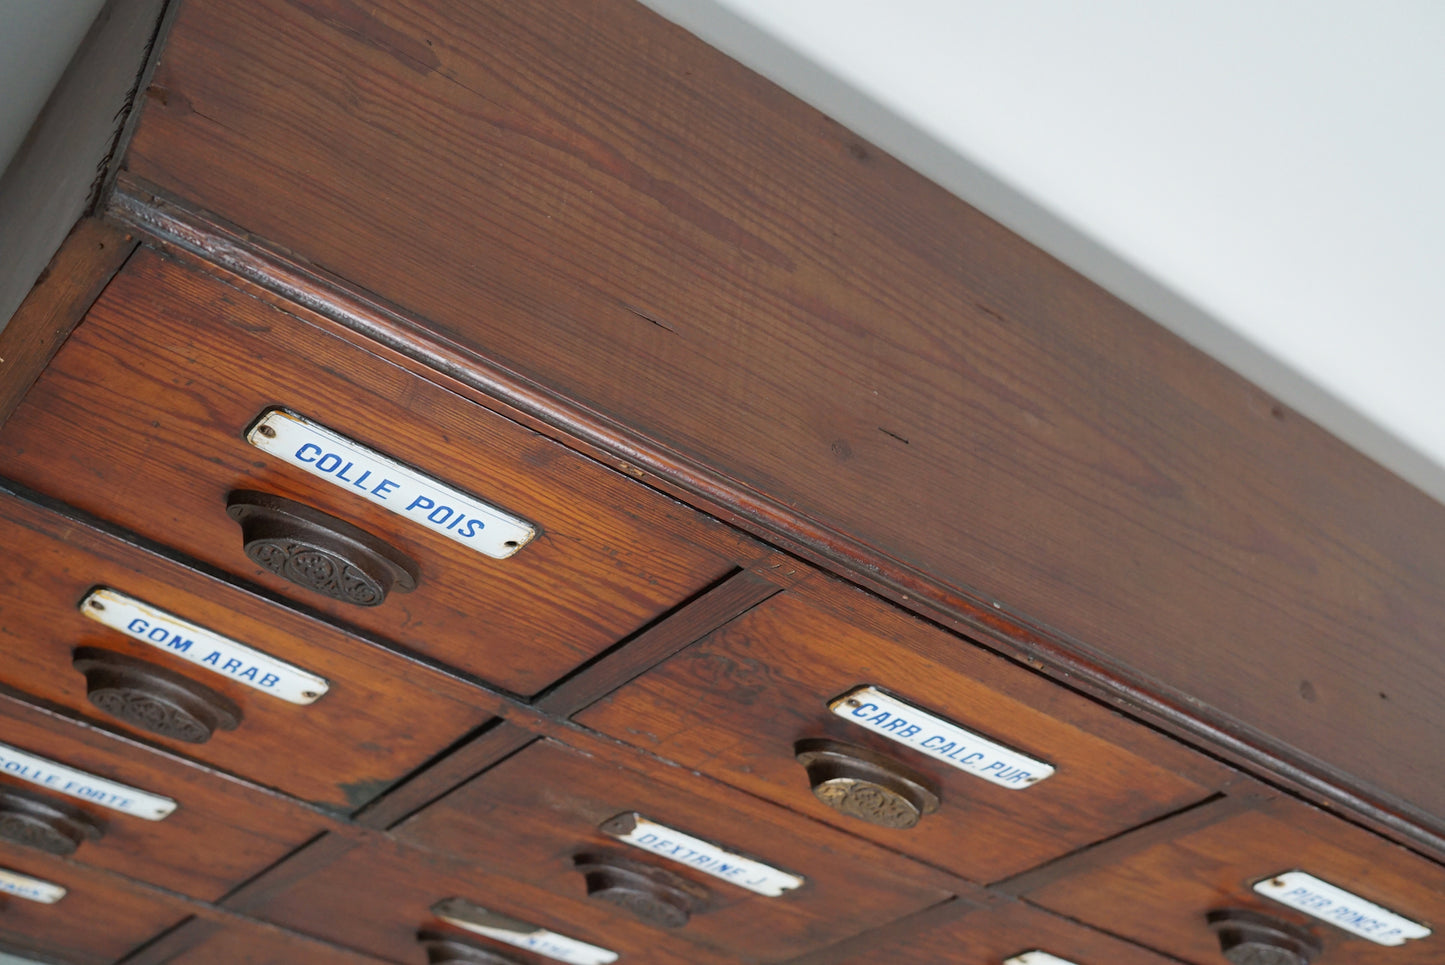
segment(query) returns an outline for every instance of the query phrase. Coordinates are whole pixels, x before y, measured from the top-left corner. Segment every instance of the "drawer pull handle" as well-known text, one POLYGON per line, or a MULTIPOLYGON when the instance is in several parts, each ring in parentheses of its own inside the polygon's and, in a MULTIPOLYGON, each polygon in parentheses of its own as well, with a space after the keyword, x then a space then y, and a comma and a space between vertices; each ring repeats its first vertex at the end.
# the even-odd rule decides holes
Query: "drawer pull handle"
POLYGON ((1323 950, 1319 939, 1306 930, 1269 915, 1242 909, 1223 909, 1209 912, 1206 917, 1208 925, 1216 934, 1224 957, 1234 965, 1309 965, 1323 950))
POLYGON ((234 730, 242 720, 242 712, 238 705, 223 694, 180 674, 128 655, 93 647, 80 647, 73 652, 73 666, 86 677, 88 699, 98 709, 128 724, 160 736, 194 744, 206 743, 217 729, 234 730))
POLYGON ((414 589, 418 581, 417 565, 395 547, 344 521, 300 503, 276 495, 240 489, 228 494, 227 513, 241 525, 245 553, 252 561, 295 584, 337 600, 361 606, 380 605, 392 589, 402 593, 414 589))
POLYGON ((862 747, 825 739, 806 739, 795 744, 795 756, 806 770, 813 794, 822 802, 840 813, 886 828, 907 829, 916 825, 922 816, 937 810, 940 797, 923 776, 884 756, 862 747))
POLYGON ((575 867, 584 874, 588 897, 608 902, 625 910, 644 923, 656 927, 674 929, 686 925, 692 915, 705 909, 711 893, 705 888, 666 870, 626 858, 608 855, 582 854, 574 858, 575 867))
POLYGON ((468 943, 446 933, 428 929, 418 931, 417 940, 427 952, 429 965, 452 965, 459 962, 468 965, 523 965, 518 959, 495 951, 468 943))
POLYGON ((0 838, 15 844, 62 856, 73 854, 84 841, 99 839, 104 834, 100 823, 84 810, 11 788, 0 788, 0 838))

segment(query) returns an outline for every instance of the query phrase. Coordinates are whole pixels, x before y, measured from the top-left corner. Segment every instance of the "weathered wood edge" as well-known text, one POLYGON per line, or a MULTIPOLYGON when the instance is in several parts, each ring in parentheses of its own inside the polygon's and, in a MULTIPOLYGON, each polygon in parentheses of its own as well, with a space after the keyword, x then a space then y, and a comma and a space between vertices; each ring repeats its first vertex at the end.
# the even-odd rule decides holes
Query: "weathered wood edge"
POLYGON ((34 288, 10 321, 0 332, 0 425, 3 425, 80 320, 138 246, 133 235, 116 226, 92 219, 83 219, 77 223, 35 283, 34 288))
POLYGON ((635 432, 435 333, 397 309, 319 269, 287 255, 147 183, 122 173, 103 213, 125 228, 146 234, 160 246, 188 253, 418 364, 417 372, 437 377, 486 407, 548 433, 551 437, 877 594, 1182 740, 1438 860, 1445 860, 1445 821, 1207 707, 1178 690, 1134 672, 1078 640, 1051 629, 974 590, 948 585, 843 533, 799 514, 770 497, 635 432))

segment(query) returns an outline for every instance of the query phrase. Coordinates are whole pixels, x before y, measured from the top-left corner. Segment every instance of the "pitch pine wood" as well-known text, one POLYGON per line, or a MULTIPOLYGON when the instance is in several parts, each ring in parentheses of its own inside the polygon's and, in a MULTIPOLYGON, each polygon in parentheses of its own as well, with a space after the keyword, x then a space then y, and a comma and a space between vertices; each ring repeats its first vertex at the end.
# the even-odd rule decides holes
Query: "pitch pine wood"
POLYGON ((1171 742, 1057 686, 843 585, 819 580, 774 597, 577 716, 579 722, 850 832, 982 882, 994 881, 1203 799, 1220 773, 1171 742), (877 685, 931 712, 1056 766, 1054 776, 1022 791, 1002 789, 834 716, 827 702, 860 685, 877 685), (929 777, 941 788, 942 807, 908 831, 883 829, 840 815, 816 800, 792 751, 797 739, 827 737, 870 747, 929 777))
POLYGON ((680 930, 683 935, 744 957, 773 962, 793 957, 934 905, 951 895, 943 876, 850 836, 828 830, 777 807, 663 764, 648 765, 595 741, 576 748, 546 739, 526 748, 407 821, 396 832, 401 838, 563 895, 578 894, 583 880, 571 863, 574 854, 603 853, 639 861, 696 882, 712 894, 708 906, 680 930), (805 878, 805 886, 781 897, 762 896, 619 842, 596 829, 618 813, 630 812, 805 878))
POLYGON ((861 540, 881 573, 929 575, 944 606, 993 603, 1141 685, 1189 697, 1179 705, 1370 790, 1445 814, 1432 735, 1445 727, 1445 663, 1436 644, 1445 631, 1445 510, 1007 231, 757 76, 628 0, 553 0, 525 5, 402 0, 364 7, 325 0, 186 3, 152 87, 127 162, 131 171, 426 320, 439 338, 465 346, 628 427, 660 448, 695 459, 745 493, 763 493, 802 522, 861 540))
POLYGON ((275 929, 234 923, 228 927, 222 928, 177 955, 163 959, 169 965, 292 965, 303 962, 307 965, 384 965, 380 959, 346 950, 316 940, 275 929))
POLYGON ((0 469, 27 485, 410 648, 516 691, 532 693, 731 570, 730 563, 688 541, 688 530, 713 525, 678 504, 248 296, 145 251, 115 280, 0 434, 0 469), (261 452, 244 442, 243 431, 262 410, 278 403, 539 525, 542 534, 510 560, 494 561, 261 452), (420 587, 371 609, 343 604, 303 590, 255 566, 243 554, 240 530, 224 511, 228 491, 249 487, 290 497, 362 527, 418 561, 420 587))
POLYGON ((75 647, 92 646, 126 654, 181 674, 227 696, 241 707, 244 720, 235 732, 218 731, 203 745, 172 741, 134 728, 135 736, 299 797, 352 811, 490 718, 486 696, 458 681, 372 646, 335 628, 134 547, 17 498, 0 496, 0 542, 26 551, 0 557, 0 682, 109 726, 132 729, 89 704, 84 677, 70 666, 75 647), (263 694, 84 617, 77 604, 97 586, 109 587, 328 679, 331 689, 313 705, 299 706, 263 694))
POLYGON ((7 896, 0 919, 0 942, 9 950, 59 956, 70 965, 109 965, 159 932, 181 921, 187 913, 183 904, 130 888, 114 878, 82 866, 0 841, 0 867, 65 887, 68 893, 56 904, 47 905, 7 896))
POLYGON ((77 223, 16 312, 0 330, 0 426, 4 422, 97 297, 137 246, 134 238, 114 226, 88 218, 77 223))
MULTIPOLYGON (((90 813, 105 830, 101 840, 83 842, 74 857, 83 863, 113 871, 204 900, 213 900, 272 864, 317 833, 325 823, 318 815, 255 787, 39 709, 6 695, 0 697, 0 733, 5 743, 43 758, 178 801, 178 809, 161 821, 150 821, 66 797, 62 800, 90 813)), ((36 787, 5 776, 3 780, 32 790, 36 787)))
POLYGON ((827 961, 832 965, 884 961, 906 962, 910 965, 961 965, 965 963, 1000 963, 1025 951, 1041 950, 1075 965, 1178 965, 1172 959, 1017 902, 1003 902, 971 912, 937 928, 911 930, 886 946, 854 951, 845 947, 827 961))
POLYGON ((1218 943, 1205 925, 1205 913, 1216 908, 1248 908, 1306 926, 1323 940, 1321 962, 1331 965, 1363 965, 1387 962, 1409 965, 1441 962, 1445 941, 1445 869, 1317 809, 1283 798, 1265 807, 1158 844, 1112 863, 1049 884, 1024 897, 1056 912, 1194 963, 1218 961, 1218 943), (1255 894, 1251 885, 1269 875, 1300 869, 1436 930, 1431 937, 1394 948, 1382 947, 1255 894))
MULTIPOLYGON (((356 849, 250 910, 250 914, 305 934, 321 938, 391 961, 412 962, 423 958, 414 936, 419 928, 451 928, 432 916, 429 908, 439 900, 457 896, 492 910, 619 953, 624 961, 641 965, 737 965, 737 957, 686 940, 683 935, 657 931, 618 913, 614 907, 586 899, 581 882, 574 896, 560 896, 533 885, 496 875, 461 861, 380 840, 356 849)), ((489 947, 529 962, 524 953, 493 942, 489 947)), ((452 929, 460 937, 488 947, 487 938, 452 929)))

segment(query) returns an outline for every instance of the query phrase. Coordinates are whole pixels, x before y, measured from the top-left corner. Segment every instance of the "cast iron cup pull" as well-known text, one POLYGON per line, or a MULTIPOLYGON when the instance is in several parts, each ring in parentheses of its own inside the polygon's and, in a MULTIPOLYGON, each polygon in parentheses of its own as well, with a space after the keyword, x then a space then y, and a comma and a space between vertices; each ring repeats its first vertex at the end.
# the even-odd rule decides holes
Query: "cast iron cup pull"
POLYGON ((134 657, 100 648, 80 647, 73 652, 73 666, 86 677, 88 698, 95 707, 116 718, 138 728, 161 736, 195 744, 206 743, 217 729, 234 730, 242 720, 241 708, 226 696, 185 676, 134 657))
POLYGON ((822 802, 840 813, 883 827, 906 830, 916 825, 922 816, 937 810, 940 797, 923 776, 884 756, 865 748, 827 739, 806 739, 798 742, 794 749, 797 760, 805 767, 813 794, 822 802))
POLYGON ((344 602, 362 606, 380 605, 392 589, 402 593, 414 589, 418 581, 418 566, 397 548, 352 525, 308 506, 279 496, 250 490, 231 491, 227 499, 227 513, 241 525, 245 554, 255 563, 300 586, 344 602))
POLYGON ((53 801, 18 789, 0 788, 0 838, 15 844, 62 856, 73 854, 84 841, 100 839, 103 833, 103 827, 87 812, 63 802, 53 801))
POLYGON ((425 929, 418 932, 417 939, 427 953, 429 965, 451 965, 456 962, 468 965, 524 965, 519 959, 463 941, 455 936, 439 931, 425 929))
POLYGON ((692 915, 704 910, 710 897, 709 890, 669 871, 629 859, 610 855, 582 854, 574 857, 575 867, 584 874, 588 897, 608 902, 622 908, 644 923, 657 927, 672 929, 686 925, 692 915))
POLYGON ((1244 909, 1226 909, 1208 912, 1206 921, 1218 938, 1223 956, 1234 965, 1309 965, 1322 951, 1321 941, 1307 930, 1268 915, 1244 909))

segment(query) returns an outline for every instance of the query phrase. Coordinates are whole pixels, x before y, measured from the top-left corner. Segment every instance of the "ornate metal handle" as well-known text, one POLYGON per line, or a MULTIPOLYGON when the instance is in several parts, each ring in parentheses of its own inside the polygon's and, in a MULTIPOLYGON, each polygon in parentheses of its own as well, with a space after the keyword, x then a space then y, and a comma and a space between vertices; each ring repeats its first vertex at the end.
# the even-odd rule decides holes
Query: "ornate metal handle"
POLYGON ((795 744, 796 758, 806 769, 813 793, 821 801, 838 812, 882 827, 908 829, 916 825, 922 816, 937 810, 940 796, 925 777, 884 756, 862 747, 825 739, 806 739, 795 744))
POLYGON ((84 841, 100 839, 104 828, 88 813, 66 803, 55 801, 14 788, 0 788, 0 837, 12 843, 58 855, 71 855, 84 841))
POLYGON ((454 963, 465 963, 469 965, 522 965, 520 960, 501 953, 465 942, 452 935, 438 931, 425 929, 418 932, 417 940, 426 951, 429 965, 450 965, 454 963))
POLYGON ((605 854, 581 854, 574 858, 575 867, 584 874, 588 897, 608 902, 622 908, 643 922, 656 927, 673 929, 686 925, 692 915, 705 909, 711 896, 707 889, 664 869, 629 859, 605 854))
POLYGON ((279 496, 250 490, 235 490, 227 496, 227 513, 241 525, 245 554, 255 563, 300 586, 338 600, 362 606, 380 605, 392 589, 402 593, 414 589, 419 579, 417 565, 395 547, 346 522, 308 506, 279 496))
POLYGON ((241 708, 227 697, 185 676, 127 655, 95 647, 80 647, 73 652, 73 666, 86 677, 88 698, 95 707, 133 726, 161 736, 195 744, 207 742, 216 729, 234 730, 242 720, 241 708))
POLYGON ((1304 929, 1268 915, 1244 909, 1224 909, 1208 912, 1206 921, 1218 938, 1223 956, 1235 965, 1308 965, 1323 952, 1319 938, 1304 929))

